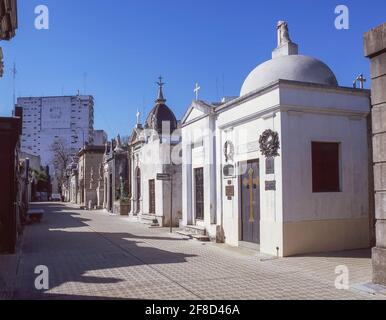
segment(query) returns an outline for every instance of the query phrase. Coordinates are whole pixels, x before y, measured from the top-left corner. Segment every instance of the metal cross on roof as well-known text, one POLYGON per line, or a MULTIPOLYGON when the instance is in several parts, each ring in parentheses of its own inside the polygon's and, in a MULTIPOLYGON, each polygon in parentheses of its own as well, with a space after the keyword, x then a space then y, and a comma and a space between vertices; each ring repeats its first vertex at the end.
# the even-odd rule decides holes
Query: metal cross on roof
POLYGON ((196 83, 194 91, 196 95, 196 101, 200 100, 199 99, 199 92, 201 88, 198 83, 196 83))
POLYGON ((161 75, 158 79, 160 80, 156 83, 160 86, 159 87, 163 88, 162 87, 166 84, 163 82, 163 78, 161 75))
POLYGON ((354 81, 353 86, 355 88, 357 88, 357 82, 361 83, 360 84, 360 89, 364 89, 364 83, 368 80, 362 75, 364 74, 360 74, 354 81))
POLYGON ((165 97, 164 99, 163 91, 163 87, 165 84, 163 81, 163 79, 161 75, 158 82, 156 82, 159 87, 158 92, 158 97, 156 101, 156 103, 165 103, 166 101, 165 97))

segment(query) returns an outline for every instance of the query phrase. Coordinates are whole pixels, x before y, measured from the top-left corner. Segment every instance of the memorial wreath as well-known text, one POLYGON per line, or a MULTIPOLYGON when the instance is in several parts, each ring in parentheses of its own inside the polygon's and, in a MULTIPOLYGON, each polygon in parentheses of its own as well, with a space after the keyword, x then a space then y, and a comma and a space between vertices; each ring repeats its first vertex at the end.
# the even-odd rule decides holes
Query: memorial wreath
POLYGON ((267 157, 274 157, 279 156, 278 149, 279 151, 280 147, 279 137, 278 133, 269 129, 264 131, 260 137, 259 142, 260 146, 260 150, 263 155, 267 157))

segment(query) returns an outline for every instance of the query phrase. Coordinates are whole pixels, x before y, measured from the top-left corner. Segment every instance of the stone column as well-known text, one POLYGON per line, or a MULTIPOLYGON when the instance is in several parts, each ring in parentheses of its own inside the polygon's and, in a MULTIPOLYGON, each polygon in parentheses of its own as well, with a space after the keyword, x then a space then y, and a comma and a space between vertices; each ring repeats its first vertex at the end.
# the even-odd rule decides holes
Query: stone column
POLYGON ((386 23, 376 28, 371 30, 365 34, 365 56, 371 60, 372 98, 372 116, 373 138, 374 160, 375 195, 376 217, 376 246, 373 250, 372 254, 373 260, 373 283, 386 285, 386 23))
POLYGON ((135 158, 133 154, 131 157, 130 175, 131 183, 131 210, 129 214, 131 216, 136 216, 136 209, 135 205, 136 193, 135 171, 136 167, 135 158))
POLYGON ((98 182, 97 191, 96 189, 97 197, 97 208, 99 209, 103 209, 104 207, 104 186, 103 177, 101 177, 98 182))

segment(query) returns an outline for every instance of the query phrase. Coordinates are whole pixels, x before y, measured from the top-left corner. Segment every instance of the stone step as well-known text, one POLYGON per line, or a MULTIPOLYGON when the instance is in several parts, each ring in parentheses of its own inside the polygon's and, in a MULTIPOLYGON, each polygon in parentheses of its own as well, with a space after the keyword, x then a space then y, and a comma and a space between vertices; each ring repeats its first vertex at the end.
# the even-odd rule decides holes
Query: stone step
POLYGON ((204 235, 192 235, 193 239, 198 240, 196 241, 206 242, 210 242, 210 238, 208 236, 204 235))
POLYGON ((176 231, 177 234, 188 237, 192 239, 193 237, 191 233, 183 230, 178 230, 180 231, 176 231))
POLYGON ((210 237, 209 237, 205 235, 199 235, 190 233, 186 231, 176 231, 177 234, 188 237, 188 238, 203 242, 209 242, 211 241, 210 237))
POLYGON ((203 242, 210 242, 210 237, 208 236, 205 228, 200 226, 196 226, 190 225, 191 226, 186 226, 184 230, 180 230, 175 233, 179 234, 188 237, 188 238, 197 240, 203 242))
POLYGON ((190 225, 189 225, 185 227, 185 231, 193 235, 197 235, 206 236, 207 234, 205 227, 190 225))
POLYGON ((142 214, 140 217, 140 222, 144 224, 148 225, 152 227, 158 227, 159 225, 158 220, 157 220, 155 215, 147 214, 142 214))

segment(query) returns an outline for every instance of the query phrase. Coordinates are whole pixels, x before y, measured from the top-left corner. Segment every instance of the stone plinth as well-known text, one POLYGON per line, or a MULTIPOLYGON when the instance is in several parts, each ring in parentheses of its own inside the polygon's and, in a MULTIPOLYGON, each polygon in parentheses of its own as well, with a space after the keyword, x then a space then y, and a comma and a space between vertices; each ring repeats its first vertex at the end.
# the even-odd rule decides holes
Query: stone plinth
POLYGON ((97 203, 97 195, 95 190, 89 189, 90 190, 86 190, 86 194, 85 205, 86 207, 90 207, 89 206, 90 201, 91 203, 92 210, 97 203))
POLYGON ((372 254, 373 264, 373 282, 377 284, 386 284, 386 249, 379 248, 375 247, 377 248, 373 248, 372 254))
POLYGON ((288 43, 286 43, 281 46, 277 48, 273 51, 272 56, 273 59, 284 56, 293 55, 297 55, 299 51, 298 46, 297 44, 290 42, 288 43))
POLYGON ((115 201, 114 203, 114 207, 113 211, 115 214, 122 215, 129 215, 130 209, 130 203, 128 200, 127 202, 123 201, 115 201))
POLYGON ((372 98, 372 116, 373 138, 374 166, 375 194, 376 217, 377 221, 376 226, 376 248, 373 249, 373 283, 386 285, 386 192, 385 194, 386 187, 386 98, 386 63, 386 23, 365 34, 365 56, 371 60, 372 98))
POLYGON ((104 188, 100 186, 99 185, 96 191, 97 195, 97 208, 100 209, 104 208, 104 188))

